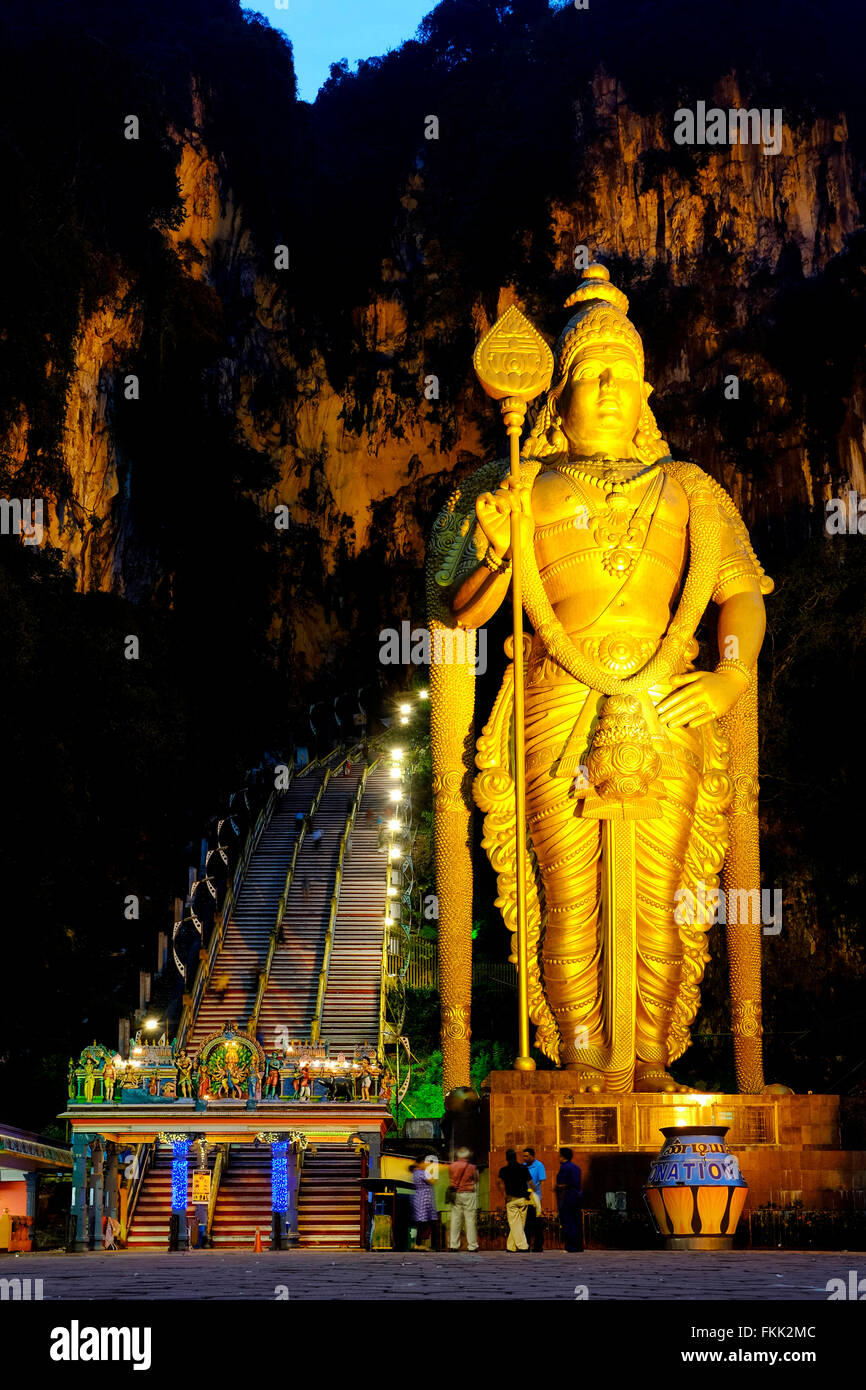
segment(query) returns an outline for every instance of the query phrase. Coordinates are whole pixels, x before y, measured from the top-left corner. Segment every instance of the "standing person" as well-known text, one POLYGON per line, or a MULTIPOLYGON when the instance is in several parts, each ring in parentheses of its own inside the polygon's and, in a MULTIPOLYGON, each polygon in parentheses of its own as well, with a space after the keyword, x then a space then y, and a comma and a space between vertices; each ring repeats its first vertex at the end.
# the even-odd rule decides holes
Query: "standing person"
POLYGON ((530 1205, 527 1210, 526 1227, 527 1239, 532 1250, 537 1253, 543 1251, 544 1229, 542 1218, 542 1185, 546 1178, 546 1167, 536 1158, 534 1148, 528 1146, 523 1150, 522 1159, 530 1174, 530 1205))
POLYGON ((314 830, 311 837, 313 846, 316 851, 319 851, 320 846, 323 835, 323 831, 319 828, 314 830))
POLYGON ((566 1252, 576 1253, 584 1250, 582 1219, 582 1200, 581 1169, 572 1161, 573 1153, 571 1148, 561 1147, 559 1151, 561 1162, 556 1181, 556 1193, 566 1252))
POLYGON ((528 1170, 524 1163, 518 1163, 515 1149, 507 1149, 506 1154, 506 1164, 499 1171, 498 1177, 500 1188, 504 1190, 506 1213, 509 1229, 506 1249, 510 1252, 520 1251, 525 1253, 529 1248, 524 1231, 527 1209, 529 1205, 530 1177, 528 1170))
POLYGON ((416 1229, 415 1249, 431 1249, 432 1223, 438 1218, 434 1195, 433 1186, 435 1179, 427 1162, 411 1163, 410 1168, 414 1189, 412 1200, 412 1211, 416 1229), (428 1241, 424 1247, 420 1243, 422 1239, 428 1241))
POLYGON ((452 1194, 449 1239, 450 1250, 457 1252, 460 1248, 461 1230, 465 1221, 468 1251, 473 1252, 478 1250, 476 1213, 477 1201, 478 1169, 470 1160, 472 1155, 467 1147, 457 1149, 456 1160, 449 1165, 449 1181, 452 1194))

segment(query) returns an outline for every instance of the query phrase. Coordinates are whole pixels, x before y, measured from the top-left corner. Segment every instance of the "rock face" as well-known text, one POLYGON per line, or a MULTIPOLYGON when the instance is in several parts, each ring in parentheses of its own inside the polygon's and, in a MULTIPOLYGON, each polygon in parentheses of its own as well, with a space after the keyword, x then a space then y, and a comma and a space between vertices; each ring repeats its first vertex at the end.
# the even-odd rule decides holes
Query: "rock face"
POLYGON ((62 433, 62 451, 69 490, 55 497, 48 511, 47 543, 60 548, 81 590, 126 590, 131 579, 124 564, 124 549, 128 531, 118 475, 118 460, 113 428, 116 393, 126 390, 121 365, 140 338, 141 326, 139 315, 124 306, 124 287, 118 286, 114 294, 83 319, 75 341, 62 433))
MULTIPOLYGON (((645 338, 656 413, 675 452, 704 464, 729 488, 771 561, 822 526, 825 498, 864 481, 864 383, 856 348, 844 350, 828 398, 823 334, 835 305, 863 295, 856 280, 863 253, 858 193, 862 177, 842 110, 807 115, 785 124, 780 153, 769 156, 753 145, 677 147, 671 109, 637 110, 624 83, 599 65, 589 85, 573 91, 570 131, 556 133, 575 170, 547 202, 533 186, 527 207, 515 198, 511 275, 481 272, 478 282, 439 201, 453 194, 442 171, 446 136, 426 143, 420 121, 413 155, 385 194, 372 177, 369 197, 389 200, 375 211, 384 229, 364 278, 315 257, 317 234, 340 195, 338 173, 315 166, 311 193, 299 202, 313 229, 282 241, 248 213, 238 158, 215 145, 207 86, 194 81, 190 122, 169 130, 182 213, 158 234, 173 264, 175 302, 189 283, 218 319, 219 346, 199 377, 205 409, 261 463, 262 486, 247 486, 267 526, 287 506, 288 529, 276 524, 266 543, 274 617, 268 635, 298 683, 332 671, 350 650, 369 671, 375 666, 378 627, 422 614, 420 577, 424 540, 435 500, 448 484, 503 447, 494 412, 471 378, 471 345, 508 303, 518 303, 551 338, 559 329, 578 244, 606 257, 645 338)), ((49 495, 48 541, 59 548, 80 590, 113 590, 139 600, 173 591, 175 562, 137 526, 135 496, 141 461, 127 455, 118 422, 136 355, 153 332, 154 304, 131 271, 115 275, 79 320, 73 338, 60 445, 61 473, 49 495)), ((346 78, 309 113, 306 134, 320 154, 335 143, 333 104, 354 79, 346 78)), ((2 441, 11 461, 26 455, 28 406, 25 399, 2 441)), ((723 109, 748 104, 736 75, 727 73, 706 96, 723 109)), ((350 224, 342 244, 347 263, 354 257, 350 224)))

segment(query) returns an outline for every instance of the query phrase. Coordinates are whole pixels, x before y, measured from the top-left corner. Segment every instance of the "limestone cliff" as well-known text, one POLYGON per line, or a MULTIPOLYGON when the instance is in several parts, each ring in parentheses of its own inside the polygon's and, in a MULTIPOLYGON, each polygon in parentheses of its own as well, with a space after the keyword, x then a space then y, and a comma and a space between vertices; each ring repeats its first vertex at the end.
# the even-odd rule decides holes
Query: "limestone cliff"
MULTIPOLYGON (((288 136, 297 188, 278 185, 263 217, 241 136, 215 118, 222 99, 213 77, 196 70, 187 79, 186 120, 168 120, 161 142, 177 182, 178 210, 151 227, 173 267, 153 274, 121 255, 83 296, 65 362, 45 360, 45 374, 65 378, 57 467, 42 486, 49 503, 46 541, 58 547, 79 588, 171 602, 184 548, 165 544, 158 502, 138 500, 153 484, 172 414, 156 415, 145 433, 124 401, 129 374, 143 371, 143 401, 189 360, 188 404, 258 463, 243 487, 258 510, 270 591, 275 658, 300 688, 351 648, 368 670, 374 665, 378 622, 421 615, 419 575, 425 530, 441 489, 502 446, 494 412, 473 381, 471 346, 507 303, 518 303, 551 338, 560 329, 577 244, 606 257, 645 337, 656 411, 675 450, 704 464, 728 487, 772 559, 820 532, 825 498, 864 481, 863 363, 857 343, 845 343, 831 383, 820 338, 839 309, 862 310, 861 164, 840 101, 786 112, 780 153, 768 156, 755 145, 685 148, 674 144, 671 100, 632 102, 628 81, 616 74, 610 37, 586 84, 558 69, 547 129, 538 65, 527 67, 523 125, 534 120, 541 139, 515 125, 512 148, 482 113, 479 149, 457 149, 461 133, 478 126, 439 71, 444 6, 425 22, 427 47, 412 45, 356 79, 341 73, 288 136), (426 140, 424 120, 383 155, 380 173, 372 131, 360 131, 357 150, 342 150, 372 102, 391 126, 405 108, 405 89, 421 74, 430 89, 419 99, 452 111, 435 140, 426 140), (722 384, 731 373, 739 378, 739 401, 727 401, 722 384), (290 510, 287 531, 272 525, 279 504, 290 510), (404 86, 390 93, 386 73, 403 71, 404 86)), ((560 43, 571 20, 529 0, 513 7, 511 23, 560 43)), ((27 457, 30 400, 9 411, 2 448, 13 478, 27 457)), ((731 68, 702 89, 705 100, 726 108, 755 103, 754 85, 731 68)), ((462 34, 466 73, 483 66, 462 34)), ((205 485, 209 459, 202 453, 196 487, 205 485)))

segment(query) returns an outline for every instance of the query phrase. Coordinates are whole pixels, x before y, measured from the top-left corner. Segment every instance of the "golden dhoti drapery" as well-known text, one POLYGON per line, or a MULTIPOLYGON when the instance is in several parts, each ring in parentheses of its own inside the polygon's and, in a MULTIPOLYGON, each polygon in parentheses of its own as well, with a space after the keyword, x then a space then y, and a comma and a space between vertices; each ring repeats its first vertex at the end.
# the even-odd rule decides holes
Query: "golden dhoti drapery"
MULTIPOLYGON (((632 1039, 621 1039, 632 1058, 664 1067, 686 1048, 706 959, 705 937, 707 917, 699 904, 716 886, 726 847, 725 809, 731 792, 725 770, 727 746, 716 724, 696 730, 668 728, 653 711, 672 686, 660 683, 641 698, 653 747, 659 756, 660 771, 647 796, 636 798, 625 814, 602 804, 584 775, 590 739, 606 698, 582 685, 549 658, 536 637, 526 678, 527 814, 544 928, 539 940, 538 964, 548 1005, 559 1034, 559 1061, 568 1066, 597 1065, 606 1053, 609 1063, 615 1001, 606 953, 612 951, 611 903, 619 886, 618 921, 631 917, 630 930, 619 934, 617 995, 635 999, 631 1013, 619 1013, 619 1027, 631 1029, 632 1039), (692 892, 693 920, 678 920, 683 888, 692 892)), ((633 1078, 629 1063, 615 1088, 629 1089, 633 1078)))

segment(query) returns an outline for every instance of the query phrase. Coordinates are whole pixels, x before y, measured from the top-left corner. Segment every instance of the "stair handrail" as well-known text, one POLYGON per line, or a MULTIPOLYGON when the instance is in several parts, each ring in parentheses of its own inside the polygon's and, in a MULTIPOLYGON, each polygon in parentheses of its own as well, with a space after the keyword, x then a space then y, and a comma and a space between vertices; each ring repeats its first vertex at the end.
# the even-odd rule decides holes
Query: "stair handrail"
POLYGON ((211 1234, 220 1182, 228 1167, 229 1143, 224 1143, 219 1146, 215 1157, 212 1175, 206 1222, 206 1239, 210 1242, 211 1234))
MULTIPOLYGON (((176 1045, 177 1053, 183 1048, 196 1019, 206 985, 222 947, 226 924, 229 920, 236 897, 245 878, 251 858, 266 827, 270 823, 278 798, 277 790, 273 788, 265 806, 260 812, 245 841, 244 848, 227 889, 221 907, 217 910, 213 929, 207 951, 201 953, 198 967, 191 991, 184 995, 184 1004, 177 1030, 176 1045)), ((290 769, 286 788, 280 791, 279 796, 285 795, 293 779, 290 769)))
POLYGON ((323 779, 315 794, 295 842, 282 893, 278 904, 275 922, 269 937, 268 949, 264 965, 259 974, 256 995, 247 1025, 247 1034, 251 1037, 255 1036, 262 1004, 269 980, 270 971, 276 951, 279 933, 286 907, 287 898, 293 880, 300 851, 305 839, 310 822, 318 810, 323 794, 331 779, 332 770, 326 767, 323 779))
POLYGON ((378 760, 365 766, 354 796, 353 805, 347 816, 346 824, 341 837, 333 891, 331 899, 328 924, 326 931, 323 961, 319 976, 315 1009, 309 1037, 312 1042, 320 1042, 321 1028, 333 940, 336 916, 338 912, 343 865, 347 850, 347 846, 364 793, 368 777, 377 764, 378 760))
MULTIPOLYGON (((380 968, 379 1017, 377 1057, 384 1057, 384 1052, 387 1005, 388 952, 391 917, 387 910, 388 922, 383 924, 383 938, 380 968)), ((385 907, 389 909, 391 899, 386 896, 385 907)))
POLYGON ((137 1147, 136 1162, 136 1170, 132 1181, 126 1206, 125 1220, 120 1233, 122 1241, 126 1241, 131 1227, 135 1209, 144 1181, 145 1176, 151 1164, 156 1145, 154 1141, 149 1141, 137 1147), (139 1152, 143 1148, 143 1155, 139 1152))

